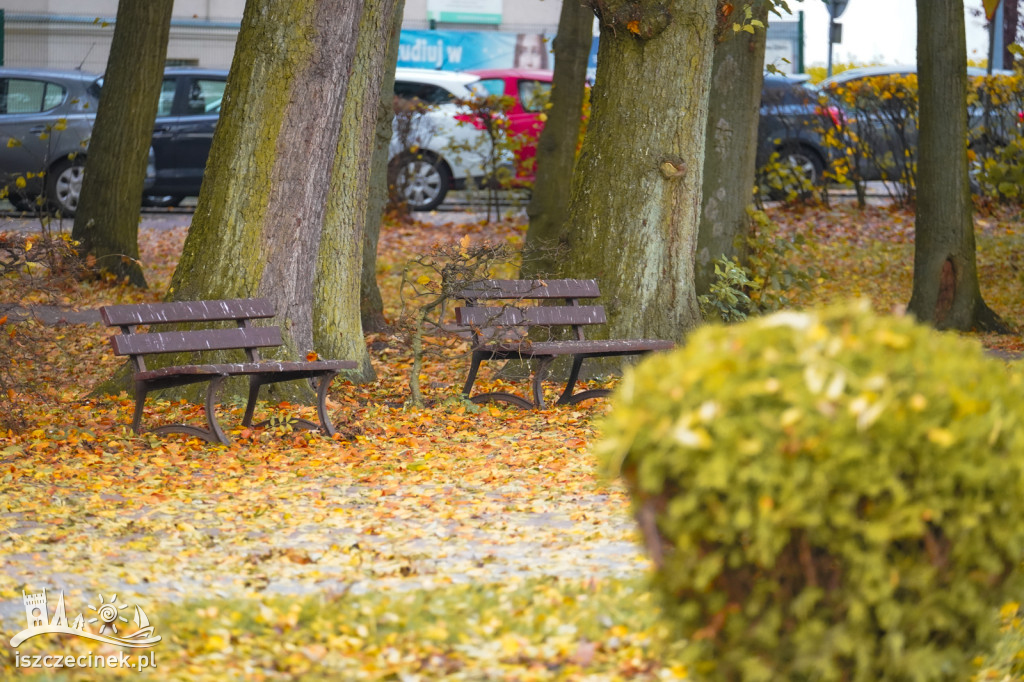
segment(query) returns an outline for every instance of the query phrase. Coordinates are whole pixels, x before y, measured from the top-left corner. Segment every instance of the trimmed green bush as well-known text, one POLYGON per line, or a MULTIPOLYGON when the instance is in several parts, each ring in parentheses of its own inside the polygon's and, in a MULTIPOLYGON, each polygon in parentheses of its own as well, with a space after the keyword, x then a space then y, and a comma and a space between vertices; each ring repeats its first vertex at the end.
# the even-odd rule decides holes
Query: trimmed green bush
POLYGON ((934 331, 906 319, 875 316, 862 305, 816 313, 785 312, 730 327, 707 327, 693 334, 684 349, 647 359, 620 382, 598 451, 605 467, 628 481, 646 544, 656 564, 655 585, 666 600, 666 611, 690 641, 688 648, 697 679, 797 681, 964 680, 970 677, 972 659, 992 644, 1000 604, 1023 595, 1020 562, 1024 554, 1024 382, 1019 371, 985 355, 978 343, 934 331))

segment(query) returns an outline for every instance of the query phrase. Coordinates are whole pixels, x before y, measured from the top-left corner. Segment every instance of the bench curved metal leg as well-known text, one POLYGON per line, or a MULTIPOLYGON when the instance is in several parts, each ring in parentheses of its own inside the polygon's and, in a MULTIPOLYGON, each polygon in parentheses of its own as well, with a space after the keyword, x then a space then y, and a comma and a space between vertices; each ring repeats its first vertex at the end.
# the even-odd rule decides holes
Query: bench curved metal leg
POLYGON ((231 440, 220 427, 216 417, 215 409, 217 392, 228 377, 227 375, 218 375, 211 379, 207 391, 205 403, 205 410, 208 427, 207 429, 185 424, 174 424, 162 426, 152 429, 153 433, 182 433, 203 439, 211 443, 231 444, 231 440))
POLYGON ((463 396, 471 402, 479 405, 494 401, 508 403, 525 410, 545 407, 543 400, 541 384, 549 366, 554 358, 540 358, 538 368, 534 375, 533 384, 533 402, 517 395, 505 392, 492 392, 471 396, 471 391, 476 379, 482 360, 487 359, 487 354, 473 351, 470 371, 463 389, 463 396))
POLYGON ((463 394, 465 398, 470 399, 471 391, 476 379, 480 364, 483 359, 483 354, 473 351, 471 359, 471 367, 463 389, 463 394))
POLYGON ((317 406, 318 415, 320 423, 320 427, 325 434, 329 436, 334 436, 336 432, 329 415, 327 411, 326 403, 327 393, 330 385, 336 373, 324 374, 319 380, 317 390, 318 399, 317 406))
POLYGON ((135 397, 136 395, 135 407, 132 424, 132 429, 135 434, 140 434, 141 419, 143 415, 143 409, 146 397, 148 392, 148 388, 145 382, 136 381, 135 384, 135 397))
POLYGON ((562 394, 559 398, 556 404, 562 405, 567 404, 575 404, 585 400, 601 397, 609 395, 611 391, 607 389, 593 389, 582 391, 578 394, 574 394, 575 388, 584 358, 581 356, 574 356, 572 366, 566 386, 562 394))
POLYGON ((247 427, 251 426, 259 391, 264 383, 259 375, 251 375, 249 378, 249 390, 245 413, 242 421, 242 425, 247 427))
POLYGON ((546 407, 544 400, 542 383, 547 374, 551 364, 554 360, 553 356, 539 358, 532 382, 532 390, 534 402, 534 406, 540 410, 546 407))

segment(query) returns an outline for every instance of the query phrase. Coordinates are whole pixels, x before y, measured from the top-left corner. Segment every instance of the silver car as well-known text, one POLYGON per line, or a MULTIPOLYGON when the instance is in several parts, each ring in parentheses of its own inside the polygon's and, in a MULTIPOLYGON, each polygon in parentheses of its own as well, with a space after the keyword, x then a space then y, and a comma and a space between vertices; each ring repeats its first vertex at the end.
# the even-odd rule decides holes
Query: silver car
POLYGON ((0 68, 0 187, 6 188, 8 200, 19 210, 33 210, 40 205, 68 216, 73 215, 77 207, 81 188, 86 152, 97 109, 102 81, 99 75, 76 71, 0 68))

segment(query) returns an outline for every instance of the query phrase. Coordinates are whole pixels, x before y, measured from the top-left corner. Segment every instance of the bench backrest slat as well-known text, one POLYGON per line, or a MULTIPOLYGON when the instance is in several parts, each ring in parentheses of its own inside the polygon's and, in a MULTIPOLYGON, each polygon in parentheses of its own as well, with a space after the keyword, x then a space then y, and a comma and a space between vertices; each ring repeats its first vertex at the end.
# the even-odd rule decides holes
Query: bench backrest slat
POLYGON ((464 286, 459 292, 458 298, 466 300, 536 299, 549 299, 596 298, 600 296, 597 281, 593 279, 514 280, 500 280, 496 279, 476 282, 464 286))
POLYGON ((212 329, 188 331, 151 332, 143 334, 122 334, 111 337, 111 344, 116 355, 139 355, 180 352, 208 351, 278 346, 282 344, 282 337, 279 327, 249 327, 245 328, 212 329))
POLYGON ((105 306, 101 308, 101 314, 106 326, 127 326, 172 323, 205 322, 269 318, 275 315, 273 304, 267 299, 258 298, 204 301, 186 301, 163 303, 105 306))
POLYGON ((461 326, 494 328, 501 327, 548 325, 579 325, 604 324, 607 322, 603 306, 582 306, 496 307, 471 306, 455 308, 456 322, 461 326))

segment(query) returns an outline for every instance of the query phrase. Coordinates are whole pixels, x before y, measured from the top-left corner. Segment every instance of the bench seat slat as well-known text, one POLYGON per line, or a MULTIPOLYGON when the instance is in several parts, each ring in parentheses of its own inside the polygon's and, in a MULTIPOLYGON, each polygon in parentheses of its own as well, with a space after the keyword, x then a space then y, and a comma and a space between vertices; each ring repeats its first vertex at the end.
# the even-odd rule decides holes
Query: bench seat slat
POLYGON ((141 334, 123 334, 111 337, 111 342, 116 355, 142 355, 163 353, 207 351, 278 346, 283 343, 279 327, 251 327, 247 328, 213 329, 181 331, 152 332, 141 334))
POLYGON ((508 342, 485 344, 475 347, 474 351, 501 355, 505 357, 537 357, 570 355, 595 356, 629 355, 671 349, 674 344, 669 341, 653 339, 631 339, 629 340, 576 340, 533 342, 526 340, 519 342, 508 342))
POLYGON ((514 280, 494 279, 471 283, 460 290, 458 297, 467 300, 533 299, 574 298, 598 298, 600 294, 597 281, 593 279, 514 280))
POLYGON ((300 375, 296 378, 304 376, 316 376, 329 371, 337 371, 357 368, 357 363, 353 361, 278 362, 274 361, 262 361, 258 363, 235 363, 177 366, 168 367, 137 373, 134 377, 140 381, 150 381, 166 377, 186 375, 207 375, 212 376, 221 375, 240 376, 257 375, 271 373, 300 375))
POLYGON ((266 298, 203 301, 184 301, 165 303, 116 305, 101 307, 101 314, 106 326, 142 325, 172 323, 218 321, 269 318, 275 315, 273 304, 266 298))
POLYGON ((607 322, 603 306, 553 306, 521 307, 473 306, 456 308, 456 320, 459 325, 481 327, 499 327, 545 325, 582 325, 603 324, 607 322))

